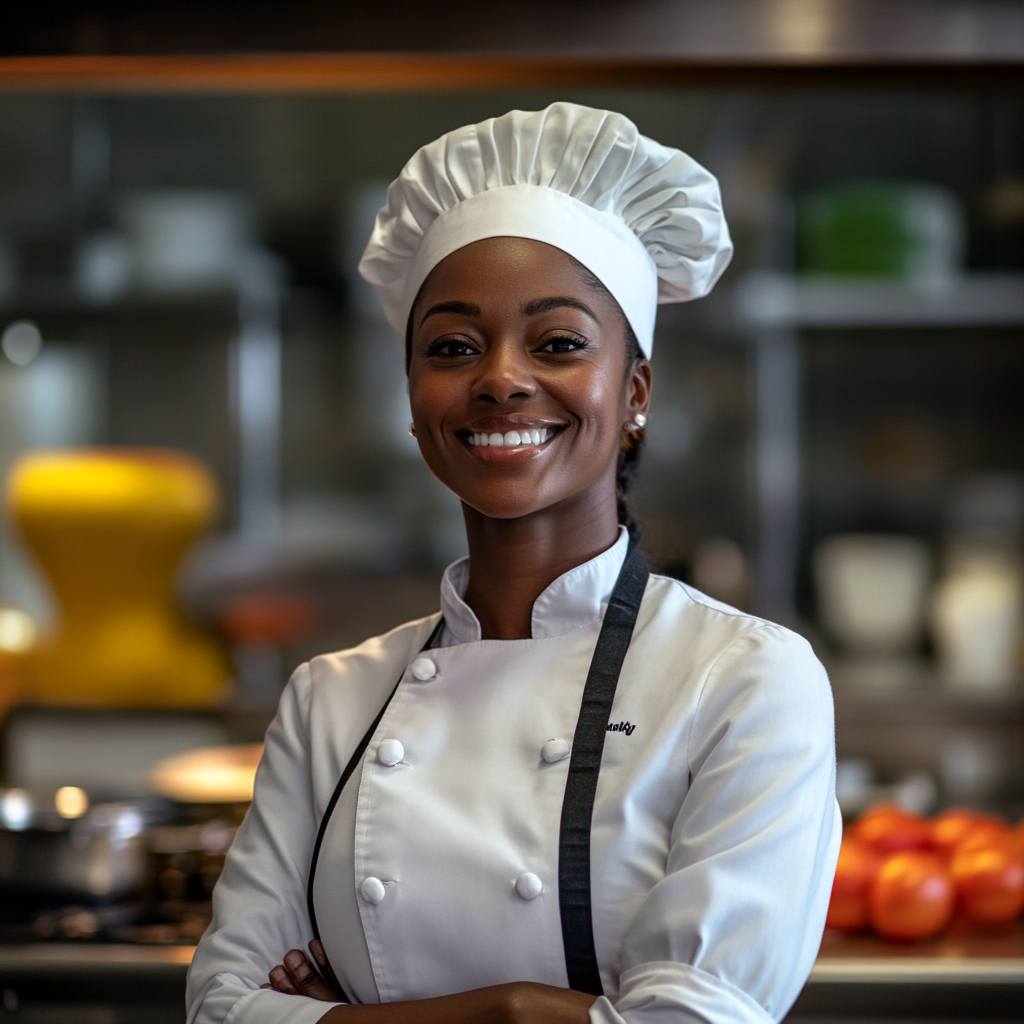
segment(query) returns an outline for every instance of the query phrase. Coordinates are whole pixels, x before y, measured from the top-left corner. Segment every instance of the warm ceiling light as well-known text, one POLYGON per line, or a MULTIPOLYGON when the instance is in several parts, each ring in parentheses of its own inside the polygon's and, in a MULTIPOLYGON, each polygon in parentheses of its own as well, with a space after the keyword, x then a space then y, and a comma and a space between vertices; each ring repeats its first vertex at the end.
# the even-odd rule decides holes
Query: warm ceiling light
POLYGON ((86 793, 80 788, 72 786, 65 786, 56 791, 54 803, 57 811, 64 819, 73 819, 81 817, 88 810, 89 802, 86 793))
POLYGON ((10 608, 0 608, 0 652, 15 654, 21 654, 31 649, 35 644, 37 632, 33 619, 26 613, 18 609, 10 608))

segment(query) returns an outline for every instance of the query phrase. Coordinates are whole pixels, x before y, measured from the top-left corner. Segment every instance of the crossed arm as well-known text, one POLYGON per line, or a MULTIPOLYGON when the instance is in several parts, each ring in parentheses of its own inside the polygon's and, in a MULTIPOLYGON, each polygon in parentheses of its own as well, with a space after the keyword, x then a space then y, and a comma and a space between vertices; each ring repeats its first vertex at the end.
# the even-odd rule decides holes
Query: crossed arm
MULTIPOLYGON (((587 1024, 594 996, 574 991, 534 983, 520 982, 489 987, 452 995, 401 1003, 354 1005, 331 1008, 321 1019, 321 1024, 587 1024)), ((321 943, 315 939, 308 945, 318 971, 303 951, 293 948, 284 958, 284 963, 273 968, 270 973, 270 980, 262 986, 282 993, 300 995, 329 1002, 338 1001, 339 993, 330 981, 332 974, 321 943)))

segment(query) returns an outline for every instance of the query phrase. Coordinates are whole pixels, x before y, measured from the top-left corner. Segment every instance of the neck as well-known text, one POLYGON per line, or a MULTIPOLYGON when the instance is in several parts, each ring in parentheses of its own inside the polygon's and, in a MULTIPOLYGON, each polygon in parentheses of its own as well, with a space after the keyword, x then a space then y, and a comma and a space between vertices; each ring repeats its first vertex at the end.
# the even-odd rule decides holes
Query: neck
POLYGON ((532 609, 537 598, 558 577, 611 547, 619 536, 614 481, 611 487, 603 486, 598 494, 591 493, 527 516, 507 520, 491 518, 464 504, 463 509, 467 532, 470 561, 470 577, 465 600, 480 622, 483 639, 529 639, 532 634, 532 609))

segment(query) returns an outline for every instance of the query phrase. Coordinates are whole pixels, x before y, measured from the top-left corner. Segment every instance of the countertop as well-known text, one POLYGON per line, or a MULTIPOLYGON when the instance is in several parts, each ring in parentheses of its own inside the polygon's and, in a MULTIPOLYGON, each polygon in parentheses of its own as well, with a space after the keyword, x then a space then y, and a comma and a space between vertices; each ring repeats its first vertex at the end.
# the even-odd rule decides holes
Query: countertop
POLYGON ((965 922, 957 922, 936 939, 913 943, 893 943, 868 934, 848 936, 833 932, 826 933, 810 981, 814 983, 842 981, 846 982, 953 983, 986 981, 1024 983, 1024 922, 1019 921, 1005 927, 984 929, 965 922))
MULTIPOLYGON (((969 1020, 993 1019, 1010 1020, 1024 1018, 1024 921, 1000 929, 983 931, 964 924, 955 925, 940 938, 924 943, 896 944, 868 936, 826 935, 808 983, 790 1014, 790 1019, 888 1018, 905 1017, 969 1020)), ((181 1007, 185 974, 195 947, 177 945, 159 946, 102 944, 38 943, 0 946, 0 990, 16 993, 19 1004, 88 1002, 181 1007)))

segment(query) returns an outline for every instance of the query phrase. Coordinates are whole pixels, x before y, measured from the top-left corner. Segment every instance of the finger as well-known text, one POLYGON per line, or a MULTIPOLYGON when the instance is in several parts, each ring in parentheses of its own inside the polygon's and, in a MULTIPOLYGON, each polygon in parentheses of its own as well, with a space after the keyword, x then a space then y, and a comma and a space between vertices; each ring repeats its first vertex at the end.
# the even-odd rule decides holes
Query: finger
POLYGON ((313 939, 309 944, 310 950, 323 978, 332 989, 337 1000, 343 998, 343 990, 336 977, 324 950, 322 943, 319 939, 313 939))
POLYGON ((325 968, 328 964, 325 952, 322 943, 319 939, 314 939, 309 942, 308 947, 313 957, 317 964, 321 969, 325 968))
POLYGON ((306 955, 300 950, 290 950, 285 957, 285 966, 293 983, 300 993, 309 997, 324 1001, 336 1001, 336 995, 315 970, 306 955))
POLYGON ((272 969, 269 976, 272 987, 277 991, 287 994, 299 994, 298 990, 293 983, 290 975, 284 966, 278 965, 272 969))
POLYGON ((268 982, 261 985, 260 986, 261 989, 271 989, 272 985, 268 982))

